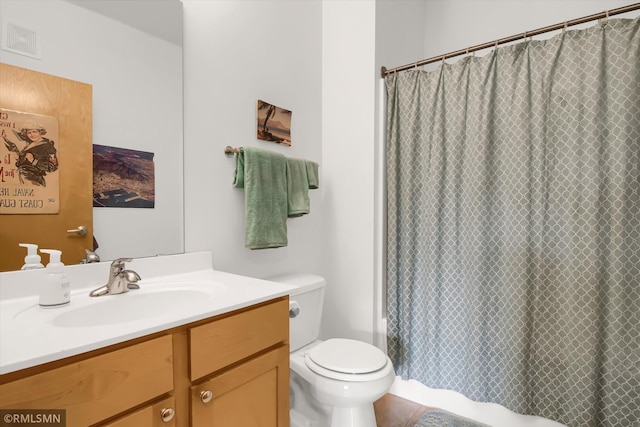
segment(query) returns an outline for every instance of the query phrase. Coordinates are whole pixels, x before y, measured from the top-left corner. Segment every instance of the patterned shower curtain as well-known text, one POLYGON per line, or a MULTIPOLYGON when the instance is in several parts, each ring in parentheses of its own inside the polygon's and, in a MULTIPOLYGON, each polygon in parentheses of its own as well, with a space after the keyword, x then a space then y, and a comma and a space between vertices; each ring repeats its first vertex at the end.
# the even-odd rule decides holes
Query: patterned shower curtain
POLYGON ((387 178, 388 218, 387 255, 388 349, 399 376, 419 381, 432 388, 453 389, 476 401, 499 403, 516 412, 546 417, 573 427, 597 426, 638 427, 640 418, 640 18, 633 20, 614 19, 584 30, 568 31, 545 41, 532 41, 499 48, 485 57, 467 57, 433 72, 413 71, 387 76, 387 178))

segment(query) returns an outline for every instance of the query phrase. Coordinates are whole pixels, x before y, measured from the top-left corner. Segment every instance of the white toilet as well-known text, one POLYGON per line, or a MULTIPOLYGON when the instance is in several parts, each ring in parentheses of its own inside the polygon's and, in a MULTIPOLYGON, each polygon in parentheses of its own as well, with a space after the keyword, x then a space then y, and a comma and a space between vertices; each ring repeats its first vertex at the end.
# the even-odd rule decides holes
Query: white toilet
POLYGON ((395 378, 392 362, 382 351, 372 345, 359 341, 347 339, 329 339, 325 341, 318 340, 326 282, 323 277, 306 274, 297 274, 274 277, 269 280, 286 284, 298 288, 290 293, 290 344, 291 392, 291 427, 376 427, 373 402, 384 395, 390 388, 395 378))

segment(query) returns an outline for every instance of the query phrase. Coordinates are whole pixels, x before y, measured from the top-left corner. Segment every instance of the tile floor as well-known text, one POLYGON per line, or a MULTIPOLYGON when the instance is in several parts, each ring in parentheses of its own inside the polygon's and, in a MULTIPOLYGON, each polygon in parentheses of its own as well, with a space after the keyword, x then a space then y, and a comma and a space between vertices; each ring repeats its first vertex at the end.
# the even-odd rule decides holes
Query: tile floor
POLYGON ((374 403, 374 410, 378 427, 413 427, 423 414, 431 410, 435 410, 437 408, 430 408, 392 394, 387 394, 374 403))

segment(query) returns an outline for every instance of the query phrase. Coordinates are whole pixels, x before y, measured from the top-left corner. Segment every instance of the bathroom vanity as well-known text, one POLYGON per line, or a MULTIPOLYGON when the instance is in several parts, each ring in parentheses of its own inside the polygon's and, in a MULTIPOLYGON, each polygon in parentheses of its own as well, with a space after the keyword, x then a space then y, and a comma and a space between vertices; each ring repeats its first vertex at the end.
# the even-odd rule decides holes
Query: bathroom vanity
MULTIPOLYGON (((130 264, 131 268, 141 268, 141 289, 123 294, 88 299, 84 297, 95 283, 73 292, 70 307, 46 311, 32 306, 37 297, 5 298, 15 290, 3 291, 0 316, 0 409, 65 409, 67 426, 107 425, 112 426, 289 426, 289 346, 288 289, 286 285, 219 272, 210 269, 192 270, 193 262, 200 268, 198 259, 210 261, 210 254, 179 255, 183 272, 176 273, 167 266, 168 257, 161 257, 165 267, 143 267, 144 262, 130 264), (152 272, 169 268, 171 274, 151 276, 152 272), (174 302, 177 307, 162 307, 164 299, 174 302), (101 317, 103 312, 117 317, 101 317), (156 306, 148 312, 146 305, 156 306), (11 350, 16 346, 23 350, 11 350)), ((7 286, 6 277, 2 277, 1 290, 7 286)))

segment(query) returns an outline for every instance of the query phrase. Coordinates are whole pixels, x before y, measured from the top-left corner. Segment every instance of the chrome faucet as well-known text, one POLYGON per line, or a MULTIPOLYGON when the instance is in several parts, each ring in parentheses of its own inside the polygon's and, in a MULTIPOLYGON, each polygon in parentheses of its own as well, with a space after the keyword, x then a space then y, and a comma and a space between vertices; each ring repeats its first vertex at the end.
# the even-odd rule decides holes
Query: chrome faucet
POLYGON ((86 253, 85 257, 81 260, 80 260, 79 264, 83 264, 90 263, 100 262, 100 258, 98 254, 95 252, 88 249, 85 249, 85 253, 86 253))
POLYGON ((142 279, 140 277, 134 270, 125 270, 125 263, 133 261, 131 258, 120 258, 113 261, 111 264, 108 283, 90 292, 90 297, 96 297, 106 295, 111 295, 124 293, 129 291, 129 289, 139 289, 140 287, 136 282, 142 279))

